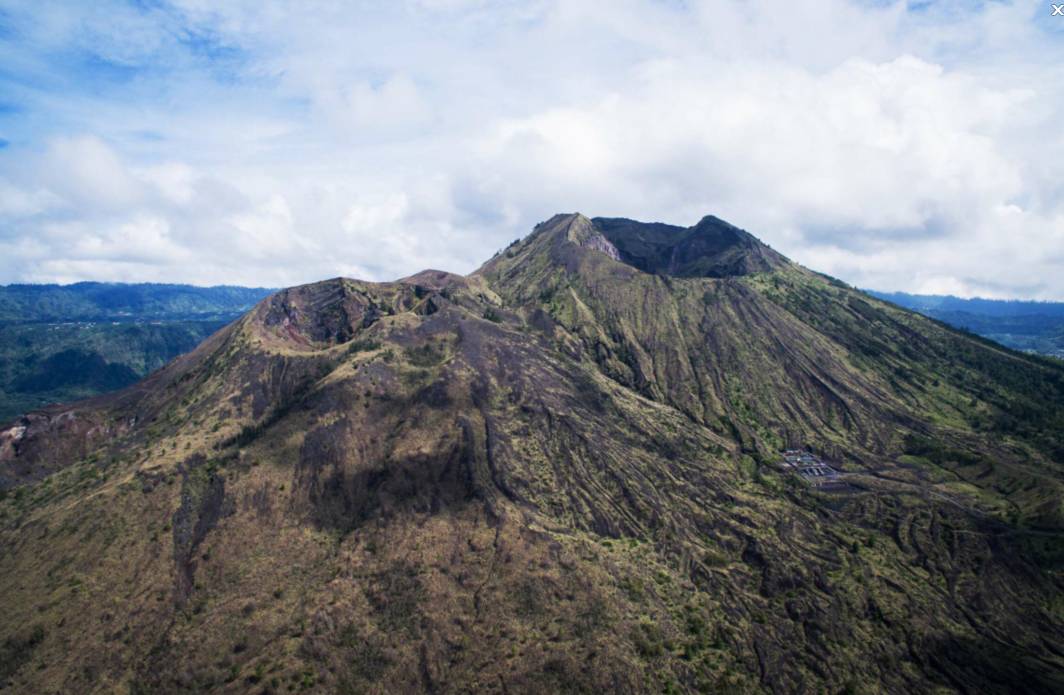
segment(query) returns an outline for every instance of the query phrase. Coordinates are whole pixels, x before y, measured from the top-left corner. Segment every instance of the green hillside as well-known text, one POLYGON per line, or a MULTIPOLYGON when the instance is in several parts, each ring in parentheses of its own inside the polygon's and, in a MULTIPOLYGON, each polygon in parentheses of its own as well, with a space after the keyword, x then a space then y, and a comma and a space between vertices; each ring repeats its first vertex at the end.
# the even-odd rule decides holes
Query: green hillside
POLYGON ((162 366, 175 357, 191 350, 205 338, 225 324, 223 320, 161 321, 156 324, 146 323, 42 323, 5 325, 0 328, 0 421, 6 422, 23 413, 54 403, 68 402, 115 390, 129 385, 162 366))
POLYGON ((6 422, 26 412, 51 404, 73 401, 126 387, 183 353, 190 351, 210 334, 236 318, 268 294, 268 290, 230 287, 201 288, 181 285, 80 283, 73 285, 12 285, 0 288, 0 422, 6 422))
POLYGON ((1009 300, 963 299, 949 296, 870 292, 872 295, 990 339, 1017 350, 1064 358, 1064 303, 1009 300))

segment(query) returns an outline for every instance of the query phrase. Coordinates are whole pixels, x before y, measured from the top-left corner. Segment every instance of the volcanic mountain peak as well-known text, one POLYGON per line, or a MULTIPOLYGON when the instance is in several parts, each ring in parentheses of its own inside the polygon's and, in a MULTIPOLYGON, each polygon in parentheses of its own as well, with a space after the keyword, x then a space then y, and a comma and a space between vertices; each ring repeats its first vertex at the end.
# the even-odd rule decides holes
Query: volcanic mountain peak
POLYGON ((787 259, 748 233, 714 216, 706 216, 690 228, 658 223, 646 223, 624 218, 590 218, 578 213, 557 215, 538 225, 530 236, 513 244, 486 264, 478 273, 505 275, 516 266, 539 266, 544 261, 573 268, 581 255, 574 250, 583 249, 598 252, 612 260, 648 274, 690 278, 698 277, 713 278, 739 277, 778 270, 791 265, 787 259), (534 259, 536 255, 545 255, 539 264, 534 259))
POLYGON ((281 290, 263 301, 254 311, 254 318, 272 337, 291 345, 314 349, 347 342, 361 329, 370 327, 382 314, 382 295, 387 295, 389 305, 411 306, 416 299, 412 288, 396 283, 363 283, 339 277, 333 279, 281 290))
POLYGON ((440 270, 425 270, 394 282, 370 282, 340 277, 281 290, 260 303, 251 313, 248 328, 267 345, 300 351, 315 351, 346 343, 384 319, 398 320, 405 315, 428 315, 438 311, 445 303, 456 302, 463 304, 498 303, 498 299, 479 277, 465 277, 440 270))
POLYGON ((1005 682, 1022 692, 1064 692, 1064 578, 1064 367, 1005 350, 801 269, 741 230, 710 216, 689 228, 569 214, 555 216, 467 277, 431 270, 385 284, 339 278, 280 291, 182 357, 127 391, 38 413, 0 431, 0 488, 17 488, 0 498, 0 684, 19 692, 260 692, 269 681, 310 692, 559 692, 840 692, 867 683, 882 692, 988 691, 1005 682), (818 454, 842 474, 822 490, 780 465, 780 450, 796 446, 818 454))
POLYGON ((463 276, 451 272, 433 269, 426 269, 398 281, 405 284, 413 285, 435 290, 464 286, 468 283, 463 276))

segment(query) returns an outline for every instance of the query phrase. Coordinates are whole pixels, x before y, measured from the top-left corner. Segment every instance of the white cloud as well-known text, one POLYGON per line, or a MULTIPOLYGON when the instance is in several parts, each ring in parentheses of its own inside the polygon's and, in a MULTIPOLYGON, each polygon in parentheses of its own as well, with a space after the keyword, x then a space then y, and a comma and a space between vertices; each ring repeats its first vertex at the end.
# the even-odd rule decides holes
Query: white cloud
POLYGON ((575 210, 689 224, 710 212, 747 228, 800 262, 866 287, 1064 299, 1064 175, 1062 33, 1031 2, 935 2, 921 9, 859 0, 534 1, 414 0, 403 3, 208 3, 187 1, 141 11, 124 4, 57 5, 37 14, 8 10, 28 39, 0 56, 40 83, 18 91, 24 109, 0 117, 1 136, 15 144, 0 153, 0 281, 93 278, 291 284, 344 273, 387 280, 430 266, 465 272, 554 212, 575 210))
POLYGON ((59 198, 46 189, 23 188, 0 180, 0 217, 11 220, 26 217, 33 217, 57 206, 60 202, 59 198))
POLYGON ((147 184, 154 187, 165 200, 175 205, 187 205, 192 202, 196 194, 195 188, 200 179, 198 172, 192 167, 186 164, 175 162, 161 164, 144 168, 134 173, 147 184))
POLYGON ((421 127, 426 124, 431 116, 430 109, 414 82, 405 75, 395 75, 377 86, 363 80, 342 89, 325 91, 320 97, 320 105, 338 129, 350 128, 354 137, 379 136, 389 133, 406 135, 408 129, 421 127))
POLYGON ((137 205, 145 194, 140 181, 133 177, 115 152, 97 137, 91 136, 68 137, 51 140, 43 157, 36 163, 37 174, 48 188, 71 206, 93 209, 128 209, 137 205))

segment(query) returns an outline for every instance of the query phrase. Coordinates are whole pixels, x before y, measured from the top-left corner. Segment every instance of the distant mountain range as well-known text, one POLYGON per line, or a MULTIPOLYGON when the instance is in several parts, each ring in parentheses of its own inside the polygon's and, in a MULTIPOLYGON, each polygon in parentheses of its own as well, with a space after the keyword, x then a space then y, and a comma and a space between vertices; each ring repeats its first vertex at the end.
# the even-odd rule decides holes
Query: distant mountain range
POLYGON ((69 285, 11 285, 0 288, 0 422, 48 404, 85 398, 126 386, 159 368, 177 356, 195 348, 202 340, 249 309, 271 291, 267 289, 222 286, 207 287, 167 284, 127 284, 86 282, 69 285))
POLYGON ((83 282, 69 285, 46 285, 16 284, 0 287, 0 323, 25 323, 66 321, 129 320, 199 320, 231 317, 246 310, 269 293, 270 289, 229 286, 200 287, 187 285, 146 283, 136 284, 83 282))
POLYGON ((1064 358, 1064 302, 1044 302, 1015 300, 969 299, 937 295, 920 295, 897 292, 881 292, 866 290, 871 295, 993 340, 1013 349, 1064 358))

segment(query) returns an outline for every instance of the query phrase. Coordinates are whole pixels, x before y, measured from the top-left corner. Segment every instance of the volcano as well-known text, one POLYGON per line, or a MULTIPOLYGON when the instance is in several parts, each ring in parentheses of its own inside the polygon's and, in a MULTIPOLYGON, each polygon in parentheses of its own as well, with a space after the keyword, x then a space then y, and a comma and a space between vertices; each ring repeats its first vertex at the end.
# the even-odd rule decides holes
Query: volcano
POLYGON ((30 413, 0 430, 0 687, 25 693, 548 692, 1064 692, 1064 365, 1013 351, 879 300, 792 262, 746 232, 710 215, 690 228, 563 213, 544 222, 466 277, 432 269, 388 284, 339 278, 280 291, 170 365, 116 394, 30 413))

